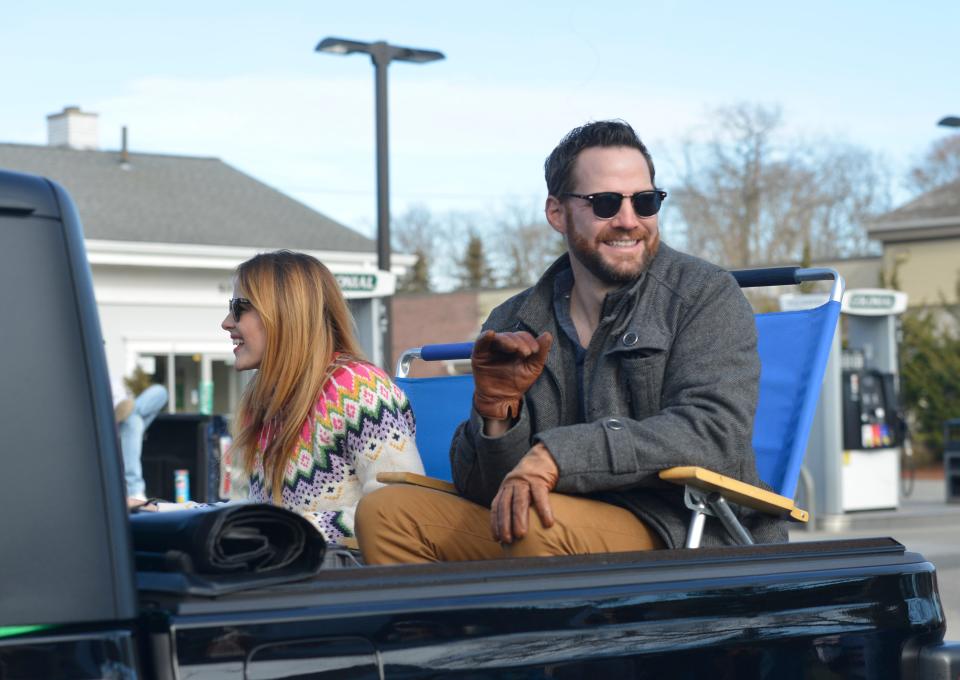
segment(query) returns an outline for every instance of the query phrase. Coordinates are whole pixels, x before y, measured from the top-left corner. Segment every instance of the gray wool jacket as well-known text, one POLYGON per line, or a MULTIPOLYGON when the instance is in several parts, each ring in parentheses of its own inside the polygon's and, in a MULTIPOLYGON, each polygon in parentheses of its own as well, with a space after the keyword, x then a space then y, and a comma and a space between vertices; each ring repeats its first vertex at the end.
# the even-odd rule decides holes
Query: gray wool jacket
MULTIPOLYGON (((525 395, 519 419, 501 438, 484 436, 482 418, 473 410, 470 419, 460 425, 452 441, 451 458, 454 482, 462 496, 489 507, 503 479, 535 442, 542 442, 555 458, 560 472, 556 492, 588 496, 629 509, 659 534, 668 547, 683 547, 690 514, 684 504, 682 487, 659 480, 658 471, 674 466, 696 465, 769 489, 758 479, 751 439, 760 372, 755 325, 751 309, 732 276, 721 268, 663 245, 639 279, 606 296, 599 325, 589 345, 583 371, 585 417, 581 419, 574 349, 564 336, 553 311, 554 278, 570 266, 568 254, 557 260, 534 286, 493 309, 482 330, 550 332, 555 336, 543 372, 525 395)), ((758 543, 786 541, 785 522, 733 505, 734 510, 758 543)), ((702 540, 703 546, 732 544, 718 520, 708 517, 702 540)))

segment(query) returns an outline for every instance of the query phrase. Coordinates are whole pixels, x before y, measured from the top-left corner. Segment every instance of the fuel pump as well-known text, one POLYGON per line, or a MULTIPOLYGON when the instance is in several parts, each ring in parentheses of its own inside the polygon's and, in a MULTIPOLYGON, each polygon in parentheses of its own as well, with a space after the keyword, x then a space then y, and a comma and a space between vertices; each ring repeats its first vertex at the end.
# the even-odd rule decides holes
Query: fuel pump
POLYGON ((901 446, 903 431, 899 401, 899 377, 897 315, 906 310, 907 294, 898 291, 878 289, 856 289, 848 291, 842 306, 846 327, 847 348, 841 358, 842 376, 843 431, 841 505, 842 511, 897 508, 899 504, 901 446))
MULTIPOLYGON (((855 511, 898 508, 901 449, 904 431, 899 403, 899 389, 897 316, 907 309, 907 295, 899 291, 880 289, 848 289, 842 301, 841 330, 847 347, 841 350, 840 332, 836 337, 826 371, 805 461, 812 487, 810 491, 816 525, 826 528, 842 528, 848 524, 843 515, 855 511)), ((813 306, 815 295, 781 297, 782 309, 795 309, 813 306)))

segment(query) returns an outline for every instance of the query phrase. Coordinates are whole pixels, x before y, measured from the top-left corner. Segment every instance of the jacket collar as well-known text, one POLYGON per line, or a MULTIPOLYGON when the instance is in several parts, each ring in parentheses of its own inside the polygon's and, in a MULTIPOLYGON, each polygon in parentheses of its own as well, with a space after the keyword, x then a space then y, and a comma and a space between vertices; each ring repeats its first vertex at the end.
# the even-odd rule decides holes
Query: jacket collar
POLYGON ((559 272, 570 269, 569 254, 564 253, 554 262, 539 279, 517 312, 517 319, 536 335, 544 330, 549 330, 556 335, 557 326, 553 311, 554 280, 559 272))
MULTIPOLYGON (((621 349, 636 349, 645 348, 663 350, 669 346, 670 332, 661 325, 659 315, 652 313, 647 304, 640 304, 643 292, 648 286, 663 280, 663 274, 670 266, 675 256, 675 251, 661 241, 659 251, 649 266, 637 279, 608 294, 604 300, 599 329, 613 322, 608 332, 619 336, 617 347, 621 349), (632 333, 636 335, 637 340, 631 344, 618 342, 632 333)), ((550 266, 534 286, 517 312, 518 327, 524 327, 535 335, 547 330, 554 334, 555 344, 548 358, 548 365, 556 361, 558 326, 553 311, 554 281, 559 272, 570 269, 570 255, 566 252, 550 266)), ((646 296, 647 301, 652 302, 650 296, 646 296)))

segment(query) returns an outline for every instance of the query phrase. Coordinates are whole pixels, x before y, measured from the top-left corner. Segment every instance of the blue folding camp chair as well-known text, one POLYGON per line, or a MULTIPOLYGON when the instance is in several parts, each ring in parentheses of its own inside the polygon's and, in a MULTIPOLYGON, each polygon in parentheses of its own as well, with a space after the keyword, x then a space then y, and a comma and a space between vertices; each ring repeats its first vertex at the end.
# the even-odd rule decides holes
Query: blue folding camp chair
MULTIPOLYGON (((754 543, 729 507, 727 501, 805 523, 810 515, 796 506, 793 501, 820 388, 839 316, 845 281, 833 269, 784 267, 731 272, 742 288, 799 284, 812 281, 833 280, 833 286, 826 303, 809 310, 757 314, 758 348, 761 365, 759 397, 752 439, 759 477, 776 492, 770 492, 698 467, 685 466, 662 470, 660 478, 685 486, 685 501, 692 512, 686 547, 698 548, 707 516, 715 516, 738 544, 754 543)), ((430 345, 405 351, 398 362, 396 381, 409 397, 417 420, 417 443, 428 476, 448 483, 451 479, 449 453, 451 440, 457 425, 469 417, 473 390, 472 376, 408 378, 409 369, 414 358, 428 361, 468 359, 474 343, 430 345)), ((451 485, 434 482, 426 485, 452 490, 451 485)))
POLYGON ((412 360, 436 361, 466 359, 472 354, 473 342, 450 344, 437 344, 406 350, 398 361, 395 381, 406 393, 413 409, 416 420, 416 441, 427 476, 450 482, 452 478, 449 455, 453 435, 458 425, 469 418, 474 388, 473 375, 461 375, 421 378, 407 378, 412 360))

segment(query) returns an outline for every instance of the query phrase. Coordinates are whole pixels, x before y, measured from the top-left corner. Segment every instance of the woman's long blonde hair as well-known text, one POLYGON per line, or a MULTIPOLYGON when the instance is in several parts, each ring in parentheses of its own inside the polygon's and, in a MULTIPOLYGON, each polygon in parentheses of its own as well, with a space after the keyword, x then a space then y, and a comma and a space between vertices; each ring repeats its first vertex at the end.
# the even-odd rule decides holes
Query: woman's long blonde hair
POLYGON ((268 426, 271 434, 263 453, 264 483, 271 486, 273 503, 280 505, 285 466, 296 454, 303 424, 311 414, 322 388, 334 369, 334 358, 363 360, 363 355, 355 336, 352 316, 335 278, 326 266, 310 255, 284 250, 255 255, 237 268, 235 280, 238 294, 249 299, 265 326, 266 345, 259 369, 246 388, 240 402, 234 428, 236 432, 234 447, 248 475, 253 472, 260 433, 268 426))

